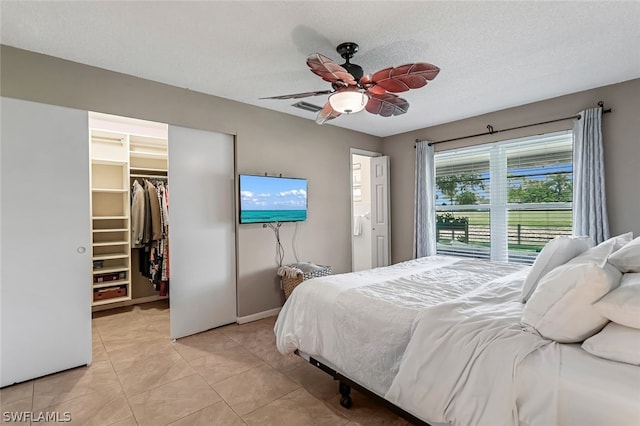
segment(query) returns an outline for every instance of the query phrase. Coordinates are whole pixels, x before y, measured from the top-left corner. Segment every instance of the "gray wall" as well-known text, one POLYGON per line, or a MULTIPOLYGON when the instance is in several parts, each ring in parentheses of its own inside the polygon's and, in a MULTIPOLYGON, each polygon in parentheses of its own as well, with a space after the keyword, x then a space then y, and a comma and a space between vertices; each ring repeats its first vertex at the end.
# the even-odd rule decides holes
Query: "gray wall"
MULTIPOLYGON (((640 182, 640 79, 629 81, 487 114, 385 138, 383 144, 383 153, 391 157, 392 261, 397 262, 410 259, 412 255, 415 139, 436 141, 486 132, 486 125, 491 124, 496 130, 571 116, 585 109, 595 107, 600 99, 614 112, 603 116, 603 136, 605 148, 606 186, 609 221, 612 235, 633 231, 636 237, 640 235, 640 204, 637 188, 640 182)), ((436 145, 437 151, 573 128, 573 120, 562 122, 436 145)))
MULTIPOLYGON (((130 76, 9 47, 1 46, 1 92, 3 96, 143 119, 236 135, 236 169, 238 173, 280 173, 284 176, 308 178, 309 206, 309 220, 300 224, 296 246, 300 259, 332 266, 335 272, 345 272, 351 269, 350 215, 350 147, 378 151, 383 147, 380 138, 328 125, 319 126, 313 121, 130 76)), ((275 241, 273 232, 258 225, 238 225, 237 242, 238 276, 238 316, 245 316, 280 307, 282 303, 281 292, 276 278, 275 241)), ((286 263, 294 261, 292 250, 293 224, 284 224, 281 231, 286 263)))
MULTIPOLYGON (((312 121, 130 76, 8 47, 1 46, 1 95, 10 97, 150 120, 236 135, 236 169, 243 173, 281 173, 286 176, 309 178, 309 221, 300 224, 296 245, 300 259, 333 266, 334 272, 345 272, 351 269, 349 147, 382 152, 391 157, 392 259, 393 263, 412 258, 412 242, 415 139, 441 140, 485 131, 488 123, 499 129, 572 115, 603 100, 614 113, 605 115, 603 127, 605 144, 606 180, 611 230, 614 234, 630 231, 640 235, 640 208, 635 189, 640 180, 637 164, 640 160, 640 80, 634 80, 389 137, 383 139, 331 126, 318 126, 312 121)), ((275 274, 275 242, 273 232, 258 225, 240 225, 237 237, 239 317, 280 307, 282 300, 275 274)), ((439 145, 439 150, 571 128, 572 121, 439 145)), ((294 261, 292 249, 293 224, 284 224, 281 233, 287 263, 294 261)))

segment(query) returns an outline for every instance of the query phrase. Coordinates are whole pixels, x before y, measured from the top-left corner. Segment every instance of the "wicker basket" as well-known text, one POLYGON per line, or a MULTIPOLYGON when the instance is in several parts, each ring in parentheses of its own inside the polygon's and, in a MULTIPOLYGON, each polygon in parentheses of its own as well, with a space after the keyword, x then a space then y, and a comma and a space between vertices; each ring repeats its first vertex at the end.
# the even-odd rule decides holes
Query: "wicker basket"
POLYGON ((286 275, 281 276, 281 283, 286 299, 290 296, 295 287, 304 281, 313 278, 331 275, 332 271, 332 267, 330 266, 298 263, 286 266, 300 270, 294 277, 286 275))

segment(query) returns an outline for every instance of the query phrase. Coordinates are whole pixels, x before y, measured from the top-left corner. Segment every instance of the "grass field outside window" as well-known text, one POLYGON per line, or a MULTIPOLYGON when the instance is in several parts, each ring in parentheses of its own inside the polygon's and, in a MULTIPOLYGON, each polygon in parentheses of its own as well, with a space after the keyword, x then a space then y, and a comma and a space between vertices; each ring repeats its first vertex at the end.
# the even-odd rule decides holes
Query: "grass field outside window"
POLYGON ((532 263, 538 253, 550 239, 562 235, 572 235, 572 137, 570 131, 553 134, 436 154, 437 216, 437 253, 515 262, 532 263))

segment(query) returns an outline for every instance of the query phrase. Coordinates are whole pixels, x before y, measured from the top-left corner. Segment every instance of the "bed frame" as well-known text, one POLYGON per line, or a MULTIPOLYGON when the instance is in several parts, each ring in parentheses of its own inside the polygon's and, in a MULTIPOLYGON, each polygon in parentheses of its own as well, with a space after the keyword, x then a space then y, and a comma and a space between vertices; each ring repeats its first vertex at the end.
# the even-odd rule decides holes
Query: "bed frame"
MULTIPOLYGON (((418 418, 361 385, 345 376, 339 372, 319 361, 310 355, 308 362, 333 377, 333 379, 339 381, 339 392, 341 396, 340 405, 347 409, 351 408, 353 403, 350 394, 352 388, 372 398, 403 418, 418 426, 431 426, 430 424, 418 418)), ((305 359, 296 349, 295 353, 305 359)))

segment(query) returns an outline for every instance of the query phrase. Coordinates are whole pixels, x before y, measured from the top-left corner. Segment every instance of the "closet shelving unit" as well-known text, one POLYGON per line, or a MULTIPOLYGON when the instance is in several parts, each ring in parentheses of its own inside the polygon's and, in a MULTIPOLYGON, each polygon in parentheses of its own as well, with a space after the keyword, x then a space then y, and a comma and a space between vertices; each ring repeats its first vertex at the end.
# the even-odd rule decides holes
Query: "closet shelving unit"
POLYGON ((148 123, 138 120, 93 113, 94 125, 90 130, 91 205, 93 278, 92 282, 93 296, 92 306, 99 310, 106 308, 104 305, 130 301, 135 297, 145 298, 143 289, 139 296, 133 295, 133 286, 140 278, 134 261, 132 266, 130 201, 132 184, 135 179, 159 179, 166 178, 168 169, 168 140, 156 126, 149 127, 148 123))
POLYGON ((131 184, 136 179, 148 179, 152 181, 156 179, 166 179, 168 171, 168 140, 156 137, 130 135, 130 142, 129 161, 131 184))
POLYGON ((129 156, 131 175, 142 174, 147 174, 154 176, 166 177, 168 168, 168 140, 155 137, 130 135, 130 147, 129 156))
POLYGON ((93 270, 93 301, 92 306, 96 306, 129 300, 131 299, 131 282, 130 278, 131 264, 130 252, 129 171, 129 135, 115 132, 91 129, 90 140, 92 250, 93 270))

